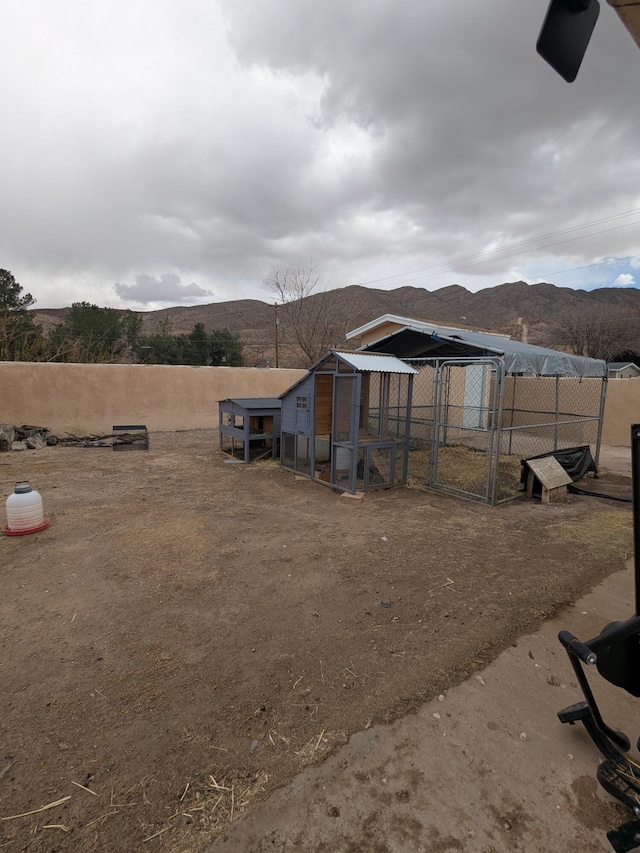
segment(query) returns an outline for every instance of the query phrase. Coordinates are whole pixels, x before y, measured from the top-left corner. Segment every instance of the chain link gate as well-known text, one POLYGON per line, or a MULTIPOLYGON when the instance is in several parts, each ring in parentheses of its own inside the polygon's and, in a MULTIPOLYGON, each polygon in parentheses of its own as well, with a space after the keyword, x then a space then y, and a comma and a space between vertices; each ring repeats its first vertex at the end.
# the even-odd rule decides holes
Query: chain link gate
POLYGON ((502 363, 498 358, 472 361, 442 361, 436 366, 433 441, 430 461, 429 484, 435 490, 493 504, 497 497, 498 471, 496 464, 500 457, 500 410, 502 379, 502 363))
MULTIPOLYGON (((410 360, 420 371, 414 382, 409 463, 409 474, 413 482, 435 491, 459 496, 476 501, 493 504, 505 499, 500 483, 500 426, 503 380, 503 363, 500 358, 442 360, 410 360)), ((515 473, 511 481, 517 485, 515 473)), ((511 488, 509 497, 515 496, 511 488)))

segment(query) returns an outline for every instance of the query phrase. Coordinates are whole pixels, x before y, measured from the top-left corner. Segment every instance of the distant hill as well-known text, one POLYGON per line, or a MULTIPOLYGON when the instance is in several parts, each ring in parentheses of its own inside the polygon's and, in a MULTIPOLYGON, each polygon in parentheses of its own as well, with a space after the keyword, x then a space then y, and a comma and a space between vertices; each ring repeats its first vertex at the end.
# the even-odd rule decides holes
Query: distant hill
MULTIPOLYGON (((387 313, 450 325, 509 334, 516 339, 535 344, 560 348, 559 319, 569 317, 617 316, 621 318, 640 317, 640 290, 633 288, 605 288, 589 291, 558 287, 549 283, 529 285, 522 281, 502 284, 473 293, 456 284, 434 291, 407 286, 387 291, 358 286, 350 286, 333 292, 345 318, 347 329, 357 327, 387 313)), ((163 330, 173 334, 189 333, 196 323, 203 323, 207 331, 221 327, 239 332, 244 343, 247 364, 273 362, 275 330, 274 306, 258 300, 239 300, 186 307, 181 306, 139 313, 143 320, 143 333, 149 334, 163 330)), ((47 330, 62 321, 68 309, 38 309, 33 310, 34 319, 47 330)), ((281 317, 280 334, 280 364, 287 367, 294 358, 290 345, 292 334, 281 317)), ((640 327, 637 346, 640 351, 640 327)))

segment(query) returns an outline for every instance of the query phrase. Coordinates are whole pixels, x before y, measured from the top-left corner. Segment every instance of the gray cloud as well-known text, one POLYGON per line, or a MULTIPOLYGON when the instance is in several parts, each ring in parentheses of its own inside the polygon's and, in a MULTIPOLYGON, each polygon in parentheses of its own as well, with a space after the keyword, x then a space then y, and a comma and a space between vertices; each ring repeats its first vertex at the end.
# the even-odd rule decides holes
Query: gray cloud
POLYGON ((370 131, 372 151, 366 192, 368 203, 379 210, 395 209, 421 229, 425 248, 449 256, 459 244, 479 250, 497 238, 505 241, 554 230, 545 224, 590 220, 585 211, 602 209, 603 202, 624 210, 637 206, 638 194, 628 179, 640 166, 636 148, 627 143, 639 130, 638 102, 637 78, 629 72, 639 67, 637 50, 614 16, 604 16, 578 82, 569 88, 532 51, 533 37, 540 25, 539 8, 502 2, 449 4, 371 3, 359 0, 349 4, 324 4, 320 12, 311 0, 285 0, 257 8, 259 18, 248 23, 246 0, 234 1, 231 14, 236 47, 243 61, 263 63, 283 73, 316 72, 326 80, 321 102, 322 120, 330 127, 342 117, 370 131), (306 40, 298 37, 306 20, 316 25, 306 40), (623 160, 613 164, 612 151, 623 160))
POLYGON ((113 288, 121 299, 144 304, 156 302, 163 303, 191 303, 206 299, 213 301, 214 293, 201 287, 197 284, 182 285, 180 279, 177 275, 169 274, 161 275, 159 279, 149 275, 144 274, 136 276, 136 283, 132 285, 127 285, 116 283, 113 288))
MULTIPOLYGON (((432 288, 456 282, 472 288, 587 265, 637 252, 633 217, 609 218, 639 207, 640 153, 633 142, 640 134, 640 53, 610 7, 604 7, 577 82, 568 86, 535 54, 535 40, 547 5, 499 0, 415 3, 410 0, 363 0, 319 4, 313 0, 219 0, 188 0, 179 7, 169 0, 155 0, 151 19, 144 5, 112 0, 107 13, 77 0, 57 4, 34 0, 15 6, 0 30, 0 89, 6 133, 1 160, 0 259, 43 306, 79 300, 154 303, 261 296, 260 281, 272 264, 312 260, 338 284, 373 281, 390 288, 406 280, 432 288), (140 269, 164 269, 167 275, 198 282, 203 292, 157 287, 110 283, 134 281, 140 269), (517 248, 475 259, 476 265, 456 260, 510 245, 517 248), (587 229, 567 231, 587 221, 597 223, 587 229)), ((606 266, 562 274, 557 284, 595 287, 606 266)))

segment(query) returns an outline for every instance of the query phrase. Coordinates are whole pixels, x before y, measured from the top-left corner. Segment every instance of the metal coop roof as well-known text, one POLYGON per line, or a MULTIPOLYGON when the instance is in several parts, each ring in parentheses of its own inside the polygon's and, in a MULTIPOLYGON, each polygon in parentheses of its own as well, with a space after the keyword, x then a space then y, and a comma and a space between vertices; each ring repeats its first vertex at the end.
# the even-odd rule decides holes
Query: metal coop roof
POLYGON ((281 402, 280 398, 264 397, 262 398, 228 398, 218 402, 228 402, 233 403, 245 409, 281 409, 281 402))
POLYGON ((329 350, 320 360, 310 367, 307 373, 280 395, 281 401, 298 387, 308 380, 308 377, 334 357, 358 371, 365 372, 395 373, 409 375, 416 374, 420 372, 393 355, 373 353, 353 352, 345 352, 329 350))
POLYGON ((364 353, 342 352, 334 351, 335 355, 358 371, 369 372, 394 373, 403 374, 415 374, 419 372, 413 368, 392 355, 381 355, 369 353, 364 353))

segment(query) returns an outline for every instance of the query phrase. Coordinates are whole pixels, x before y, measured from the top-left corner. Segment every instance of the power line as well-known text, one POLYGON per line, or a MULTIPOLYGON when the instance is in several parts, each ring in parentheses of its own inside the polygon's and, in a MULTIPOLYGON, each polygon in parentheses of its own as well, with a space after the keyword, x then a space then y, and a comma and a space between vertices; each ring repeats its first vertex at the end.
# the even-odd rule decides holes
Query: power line
POLYGON ((498 254, 533 243, 616 220, 639 213, 640 207, 632 210, 615 214, 575 226, 489 250, 455 258, 451 260, 405 272, 361 283, 361 287, 401 278, 400 284, 406 284, 417 278, 403 278, 404 276, 417 276, 418 280, 470 268, 494 261, 505 260, 513 256, 559 245, 640 224, 638 220, 608 228, 558 241, 537 246, 508 254, 498 254), (473 261, 474 258, 486 258, 468 264, 463 262, 473 261))
POLYGON ((634 225, 640 225, 640 221, 637 221, 598 231, 590 234, 582 235, 553 243, 535 247, 493 258, 489 258, 483 261, 456 266, 451 266, 447 269, 425 274, 418 277, 404 280, 398 283, 403 284, 409 283, 413 281, 445 274, 451 272, 457 272, 497 261, 505 260, 515 256, 572 242, 582 239, 617 230, 634 225))
MULTIPOLYGON (((599 262, 590 264, 566 269, 558 271, 547 272, 533 276, 538 279, 549 276, 553 276, 563 274, 569 272, 577 271, 605 265, 611 266, 611 260, 599 262)), ((615 264, 625 263, 630 261, 637 257, 636 255, 629 256, 615 259, 615 264)))

